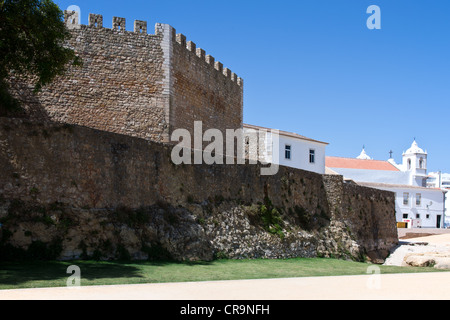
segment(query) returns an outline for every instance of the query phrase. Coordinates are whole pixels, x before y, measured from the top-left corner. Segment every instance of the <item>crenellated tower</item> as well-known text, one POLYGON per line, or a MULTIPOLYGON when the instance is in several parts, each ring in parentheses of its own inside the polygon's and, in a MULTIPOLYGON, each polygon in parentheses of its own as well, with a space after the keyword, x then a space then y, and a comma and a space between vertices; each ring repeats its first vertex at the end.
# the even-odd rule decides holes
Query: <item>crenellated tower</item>
POLYGON ((168 142, 172 131, 179 128, 193 130, 194 121, 203 121, 203 129, 214 128, 221 130, 241 128, 243 119, 243 80, 220 62, 200 48, 192 41, 186 41, 186 37, 170 25, 157 23, 154 34, 147 33, 147 21, 135 20, 133 31, 126 31, 126 18, 112 17, 112 29, 103 27, 103 16, 98 14, 89 14, 88 25, 81 25, 78 13, 74 11, 65 11, 65 22, 72 36, 66 45, 72 48, 83 60, 83 66, 79 68, 74 67, 40 92, 36 97, 31 94, 33 85, 13 78, 13 91, 25 107, 28 116, 46 120, 81 125, 97 129, 139 137, 155 141, 168 142))

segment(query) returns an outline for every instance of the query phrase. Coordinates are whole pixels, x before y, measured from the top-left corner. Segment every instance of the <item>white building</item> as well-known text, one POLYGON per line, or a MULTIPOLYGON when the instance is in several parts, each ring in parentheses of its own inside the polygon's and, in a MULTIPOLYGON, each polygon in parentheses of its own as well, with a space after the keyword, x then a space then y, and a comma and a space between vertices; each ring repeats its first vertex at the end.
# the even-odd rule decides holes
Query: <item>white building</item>
MULTIPOLYGON (((279 134, 275 134, 273 129, 266 128, 247 124, 243 124, 244 133, 247 137, 251 132, 257 132, 259 145, 258 156, 258 160, 268 163, 272 163, 318 173, 325 174, 325 165, 326 147, 328 143, 316 140, 294 133, 279 130, 275 131, 279 134)), ((255 159, 255 151, 249 153, 251 158, 255 159)))
POLYGON ((395 193, 396 199, 396 218, 397 222, 417 223, 416 225, 408 225, 412 227, 433 228, 444 228, 444 194, 440 189, 403 185, 376 183, 358 182, 359 185, 390 191, 395 193))
POLYGON ((409 227, 416 226, 435 228, 443 228, 445 219, 445 191, 439 188, 427 188, 427 158, 428 154, 419 147, 415 140, 411 146, 403 155, 401 164, 397 164, 392 158, 387 161, 374 160, 369 157, 364 149, 357 158, 326 157, 326 167, 331 171, 344 176, 344 179, 351 180, 358 184, 374 188, 390 191, 396 193, 396 212, 397 222, 409 221, 409 227))
POLYGON ((450 190, 450 174, 446 173, 438 172, 430 172, 428 175, 427 183, 427 187, 440 188, 447 189, 445 190, 450 190))
POLYGON ((450 174, 446 173, 436 172, 432 172, 428 174, 427 187, 434 188, 440 188, 447 191, 445 203, 445 223, 446 227, 450 227, 450 193, 449 195, 450 187, 450 174))

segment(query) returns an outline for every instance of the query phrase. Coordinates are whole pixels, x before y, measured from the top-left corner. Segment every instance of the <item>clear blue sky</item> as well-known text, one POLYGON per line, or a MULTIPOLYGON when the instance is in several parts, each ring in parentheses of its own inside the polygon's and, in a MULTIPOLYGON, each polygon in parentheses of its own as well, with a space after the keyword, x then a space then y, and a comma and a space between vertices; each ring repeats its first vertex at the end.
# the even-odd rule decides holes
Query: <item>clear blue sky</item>
POLYGON ((62 10, 74 4, 81 8, 81 23, 86 24, 90 12, 104 15, 104 26, 110 28, 113 16, 127 18, 127 29, 131 31, 134 20, 146 20, 149 24, 149 32, 153 33, 155 22, 168 23, 222 63, 244 79, 244 122, 294 132, 330 143, 326 153, 333 156, 356 157, 365 144, 367 154, 376 159, 387 160, 391 149, 395 160, 400 163, 402 152, 409 148, 415 137, 421 148, 428 150, 428 170, 450 172, 450 1, 446 0, 307 0, 276 1, 232 0, 223 1, 185 0, 162 1, 142 0, 117 1, 55 0, 62 10), (365 24, 370 15, 365 10, 373 3, 381 8, 381 30, 369 30, 365 24))

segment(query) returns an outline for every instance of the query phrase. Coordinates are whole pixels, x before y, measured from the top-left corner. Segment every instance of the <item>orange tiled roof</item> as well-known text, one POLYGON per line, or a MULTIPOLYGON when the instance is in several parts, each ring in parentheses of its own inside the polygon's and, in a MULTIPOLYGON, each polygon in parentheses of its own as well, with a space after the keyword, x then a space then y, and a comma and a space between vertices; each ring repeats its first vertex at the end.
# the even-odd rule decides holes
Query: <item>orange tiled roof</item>
POLYGON ((326 157, 326 167, 333 168, 341 168, 356 169, 373 170, 396 171, 401 171, 390 163, 386 161, 376 160, 365 160, 349 158, 335 157, 326 157))

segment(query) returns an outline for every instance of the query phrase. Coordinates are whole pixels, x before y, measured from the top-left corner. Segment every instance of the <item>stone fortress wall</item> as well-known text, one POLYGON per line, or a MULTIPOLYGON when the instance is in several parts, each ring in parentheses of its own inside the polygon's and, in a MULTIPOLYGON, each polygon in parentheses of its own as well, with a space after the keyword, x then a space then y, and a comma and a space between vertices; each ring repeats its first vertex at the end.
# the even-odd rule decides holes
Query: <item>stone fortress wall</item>
POLYGON ((65 21, 73 36, 68 43, 83 60, 83 68, 71 68, 67 74, 57 79, 36 96, 31 95, 32 87, 19 82, 14 84, 16 94, 33 118, 80 125, 102 130, 158 141, 169 142, 171 132, 178 128, 193 130, 194 121, 203 121, 203 129, 215 128, 220 130, 241 128, 243 119, 243 80, 221 63, 190 41, 182 34, 177 34, 174 28, 166 24, 155 24, 155 34, 147 34, 147 22, 135 20, 133 32, 126 30, 125 18, 113 17, 113 29, 103 28, 103 15, 89 14, 89 25, 80 25, 78 13, 65 11, 65 21))
POLYGON ((395 220, 394 193, 344 183, 341 176, 320 174, 281 166, 279 172, 273 176, 260 176, 261 165, 176 165, 171 162, 172 146, 139 138, 67 124, 35 123, 25 119, 0 118, 0 220, 3 235, 0 239, 0 260, 12 252, 13 257, 27 254, 34 256, 36 247, 53 258, 64 259, 92 258, 115 259, 130 257, 135 259, 160 258, 161 253, 178 260, 209 260, 215 257, 244 258, 338 257, 359 260, 369 257, 373 261, 381 261, 398 242, 395 220))
POLYGON ((125 19, 113 17, 113 29, 103 28, 103 16, 90 14, 88 26, 79 24, 79 16, 66 14, 66 22, 73 35, 68 44, 82 57, 84 64, 81 69, 73 68, 36 96, 31 94, 31 86, 13 80, 16 95, 23 101, 29 119, 0 118, 0 259, 21 256, 66 259, 90 258, 109 259, 132 258, 139 259, 172 257, 177 260, 208 260, 218 257, 240 258, 339 257, 360 260, 367 256, 374 261, 385 259, 389 249, 398 244, 393 193, 343 183, 342 176, 330 176, 284 167, 275 176, 261 176, 261 165, 175 165, 171 160, 171 145, 166 144, 173 130, 180 128, 192 130, 194 121, 203 121, 203 128, 230 129, 242 128, 243 112, 243 80, 168 25, 156 24, 155 35, 147 35, 147 24, 142 21, 134 21, 134 32, 126 32, 125 19))

